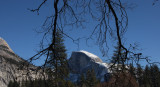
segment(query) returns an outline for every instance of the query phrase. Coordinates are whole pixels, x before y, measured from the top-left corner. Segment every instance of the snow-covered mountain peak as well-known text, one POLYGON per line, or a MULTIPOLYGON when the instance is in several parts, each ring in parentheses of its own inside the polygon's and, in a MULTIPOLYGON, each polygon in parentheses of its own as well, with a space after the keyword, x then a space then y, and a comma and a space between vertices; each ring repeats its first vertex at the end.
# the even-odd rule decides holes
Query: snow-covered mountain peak
POLYGON ((79 52, 83 53, 96 62, 102 62, 102 60, 97 56, 87 51, 81 50, 79 52))
MULTIPOLYGON (((73 81, 75 79, 75 76, 73 75, 77 74, 77 76, 82 75, 81 74, 81 73, 85 73, 89 70, 93 69, 95 72, 96 76, 100 81, 104 81, 104 76, 107 72, 108 74, 108 68, 109 66, 107 64, 103 63, 103 61, 97 56, 89 52, 82 50, 76 52, 72 52, 72 54, 68 62, 71 72, 72 77, 71 75, 70 79, 73 81)), ((76 79, 77 78, 79 77, 76 77, 76 79)))

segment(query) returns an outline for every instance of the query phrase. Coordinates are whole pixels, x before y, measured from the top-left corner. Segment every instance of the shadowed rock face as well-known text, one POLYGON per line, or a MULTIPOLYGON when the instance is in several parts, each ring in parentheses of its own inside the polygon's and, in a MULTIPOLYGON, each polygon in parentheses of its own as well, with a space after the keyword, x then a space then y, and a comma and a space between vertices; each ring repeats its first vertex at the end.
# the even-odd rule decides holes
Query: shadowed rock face
MULTIPOLYGON (((75 75, 76 74, 80 76, 81 73, 86 73, 89 69, 93 69, 95 71, 96 77, 100 79, 102 81, 104 81, 104 74, 105 76, 108 72, 108 64, 102 62, 102 60, 97 56, 93 54, 86 51, 80 51, 76 52, 72 52, 72 53, 71 57, 68 62, 69 64, 70 70, 71 68, 71 73, 75 75)), ((74 76, 70 76, 73 77, 75 80, 75 77, 74 76)), ((79 78, 78 76, 77 79, 79 78)))
POLYGON ((12 80, 20 81, 25 80, 31 78, 29 79, 43 78, 41 77, 42 75, 41 73, 43 72, 40 72, 40 69, 38 73, 36 72, 37 68, 37 67, 30 64, 29 63, 28 70, 27 69, 27 62, 14 53, 7 43, 4 39, 0 38, 0 87, 7 87, 8 84, 10 80, 14 81, 12 80), (23 69, 22 67, 21 69, 22 63, 26 65, 23 65, 23 69), (28 73, 30 74, 27 74, 28 73))
POLYGON ((88 66, 89 66, 94 63, 97 62, 102 63, 102 60, 98 57, 97 56, 90 53, 86 51, 81 51, 77 52, 72 52, 71 58, 69 60, 70 67, 72 68, 73 72, 77 73, 75 72, 79 73, 83 72, 83 68, 84 69, 88 66))

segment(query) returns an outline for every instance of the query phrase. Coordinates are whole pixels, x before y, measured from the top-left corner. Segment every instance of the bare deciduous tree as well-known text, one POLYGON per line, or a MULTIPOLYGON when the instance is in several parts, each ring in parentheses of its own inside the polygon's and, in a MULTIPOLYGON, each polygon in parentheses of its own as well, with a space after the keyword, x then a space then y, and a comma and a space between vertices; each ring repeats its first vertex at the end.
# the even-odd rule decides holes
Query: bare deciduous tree
MULTIPOLYGON (((113 39, 117 41, 119 45, 118 48, 124 50, 123 56, 119 50, 118 52, 118 56, 116 60, 112 65, 110 68, 115 67, 113 66, 117 63, 122 62, 121 67, 121 73, 129 69, 125 66, 130 64, 128 63, 132 63, 138 64, 140 59, 145 59, 149 64, 150 62, 148 58, 149 57, 144 57, 143 58, 142 53, 135 53, 136 47, 132 45, 131 44, 128 48, 124 45, 122 40, 123 36, 127 29, 128 25, 128 18, 126 10, 128 8, 126 3, 124 1, 120 0, 53 0, 53 3, 50 4, 54 6, 53 7, 52 14, 48 16, 47 17, 42 27, 45 31, 43 32, 44 34, 41 43, 41 50, 35 55, 31 58, 29 59, 31 63, 31 61, 39 59, 42 55, 47 55, 44 65, 41 67, 45 67, 48 60, 49 52, 50 50, 54 55, 55 51, 54 49, 55 47, 55 39, 56 31, 59 30, 65 36, 69 38, 75 42, 79 40, 80 39, 73 39, 72 37, 65 33, 67 27, 72 27, 74 26, 78 28, 79 27, 83 27, 85 22, 91 18, 94 22, 95 20, 96 25, 94 25, 94 29, 92 31, 91 35, 88 37, 86 37, 86 40, 93 39, 94 35, 96 38, 94 39, 96 39, 101 51, 104 56, 106 55, 109 48, 107 44, 108 44, 108 40, 109 36, 113 39), (46 39, 49 41, 49 45, 46 47, 44 47, 44 40, 46 40, 46 39), (86 15, 90 18, 85 17, 86 15), (49 35, 49 40, 48 38, 49 35)), ((35 9, 30 9, 30 11, 39 13, 44 4, 48 2, 50 0, 43 0, 39 6, 35 9)))

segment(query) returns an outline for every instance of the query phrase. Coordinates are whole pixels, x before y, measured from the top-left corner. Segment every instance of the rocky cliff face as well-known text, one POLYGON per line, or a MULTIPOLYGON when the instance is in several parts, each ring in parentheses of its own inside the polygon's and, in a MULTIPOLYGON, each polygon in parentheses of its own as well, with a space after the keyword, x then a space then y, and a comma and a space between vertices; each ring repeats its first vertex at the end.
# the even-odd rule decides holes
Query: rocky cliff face
POLYGON ((69 66, 71 70, 70 78, 72 81, 76 81, 79 78, 80 74, 85 73, 89 70, 92 69, 95 71, 96 76, 100 81, 104 81, 105 77, 109 72, 110 74, 110 72, 109 68, 110 64, 104 63, 103 62, 99 57, 93 54, 86 51, 79 51, 77 52, 72 52, 71 58, 70 58, 68 62, 69 62, 69 66))
POLYGON ((29 64, 28 68, 27 65, 28 63, 24 60, 14 53, 7 43, 6 41, 1 38, 0 39, 0 87, 7 87, 8 84, 10 80, 14 81, 12 80, 20 81, 24 79, 24 80, 29 79, 41 78, 42 74, 41 76, 42 71, 40 72, 41 71, 36 71, 37 69, 37 67, 30 64, 29 64), (23 69, 22 67, 23 64, 23 69))

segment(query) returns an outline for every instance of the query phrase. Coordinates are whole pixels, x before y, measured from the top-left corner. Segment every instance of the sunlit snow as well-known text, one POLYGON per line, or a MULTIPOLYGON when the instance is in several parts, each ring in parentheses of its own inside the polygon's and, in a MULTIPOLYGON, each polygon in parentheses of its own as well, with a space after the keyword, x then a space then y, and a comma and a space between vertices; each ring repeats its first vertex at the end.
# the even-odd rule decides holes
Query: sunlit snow
POLYGON ((89 52, 82 50, 79 51, 85 54, 91 58, 98 59, 96 58, 100 58, 99 57, 89 52))

